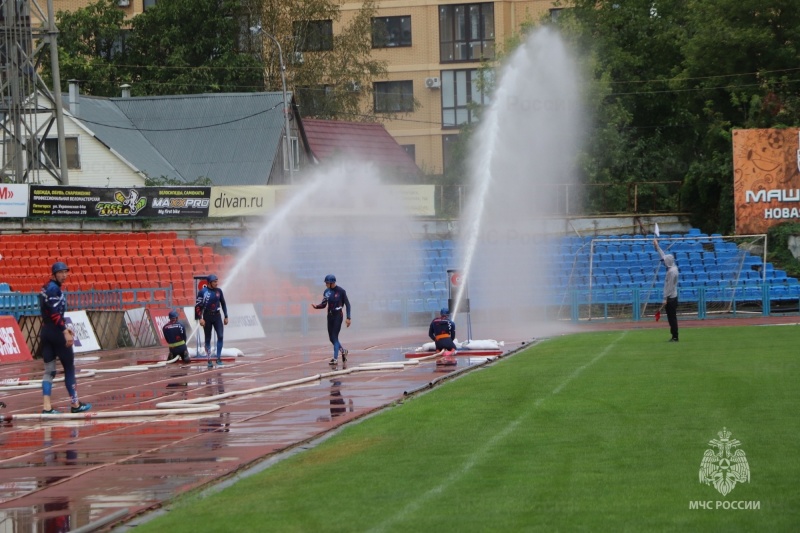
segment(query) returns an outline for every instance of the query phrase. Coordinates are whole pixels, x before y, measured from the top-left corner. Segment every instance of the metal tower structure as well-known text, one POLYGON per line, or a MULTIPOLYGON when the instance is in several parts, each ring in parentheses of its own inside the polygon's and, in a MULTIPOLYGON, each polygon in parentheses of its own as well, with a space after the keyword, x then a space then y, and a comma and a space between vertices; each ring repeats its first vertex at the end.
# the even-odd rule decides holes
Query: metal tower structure
POLYGON ((68 184, 63 114, 58 61, 57 38, 53 0, 47 0, 44 11, 36 0, 0 0, 0 165, 0 183, 41 183, 43 177, 50 177, 63 186, 68 184), (49 47, 54 87, 49 88, 41 77, 39 64, 45 47, 49 47))

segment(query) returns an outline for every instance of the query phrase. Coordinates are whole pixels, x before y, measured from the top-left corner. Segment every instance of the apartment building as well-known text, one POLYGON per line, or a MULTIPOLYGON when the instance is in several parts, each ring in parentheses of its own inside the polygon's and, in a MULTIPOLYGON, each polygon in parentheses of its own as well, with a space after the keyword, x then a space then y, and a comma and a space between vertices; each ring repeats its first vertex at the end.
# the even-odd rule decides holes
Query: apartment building
MULTIPOLYGON (((382 121, 387 130, 414 158, 419 167, 427 174, 442 174, 446 167, 450 148, 457 138, 460 127, 475 120, 468 103, 484 104, 485 100, 476 83, 482 60, 492 60, 524 22, 537 21, 557 9, 551 0, 512 0, 468 3, 450 0, 383 0, 378 7, 379 15, 373 19, 373 52, 375 58, 386 61, 388 66, 388 80, 375 81, 372 102, 364 102, 378 113, 391 113, 394 118, 382 121), (420 105, 414 109, 414 100, 420 105)), ((343 23, 361 6, 358 2, 343 2, 341 6, 343 23)))

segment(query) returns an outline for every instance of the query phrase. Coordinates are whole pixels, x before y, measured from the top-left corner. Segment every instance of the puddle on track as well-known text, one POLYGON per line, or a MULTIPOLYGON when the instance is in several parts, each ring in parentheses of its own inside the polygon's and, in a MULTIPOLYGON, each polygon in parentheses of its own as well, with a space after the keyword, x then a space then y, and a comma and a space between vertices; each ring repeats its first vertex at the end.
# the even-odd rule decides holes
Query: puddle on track
MULTIPOLYGON (((192 415, 40 421, 5 421, 0 431, 0 520, 8 528, 18 531, 74 529, 127 509, 129 515, 162 503, 178 494, 206 484, 270 454, 322 434, 342 424, 401 399, 403 395, 449 373, 484 362, 484 358, 458 357, 458 366, 437 367, 433 362, 410 366, 403 370, 369 371, 330 376, 286 388, 219 400, 220 411, 192 415)), ((153 409, 158 402, 200 398, 309 377, 345 368, 328 367, 329 345, 319 344, 300 351, 273 349, 263 353, 263 341, 234 343, 245 352, 259 355, 240 357, 235 363, 210 372, 202 365, 172 366, 127 373, 98 373, 94 377, 77 379, 81 399, 93 404, 93 412, 153 409)), ((99 360, 77 361, 78 369, 111 369, 133 364, 138 360, 163 358, 162 348, 134 350, 128 349, 103 353, 99 360)), ((400 362, 418 337, 396 338, 395 347, 351 351, 349 369, 366 362, 400 362)), ((0 391, 0 397, 8 406, 2 414, 38 413, 41 408, 41 390, 0 391)), ((1 380, 39 380, 42 369, 39 360, 0 367, 1 380)), ((55 383, 53 393, 54 407, 65 409, 67 398, 63 383, 55 383)))

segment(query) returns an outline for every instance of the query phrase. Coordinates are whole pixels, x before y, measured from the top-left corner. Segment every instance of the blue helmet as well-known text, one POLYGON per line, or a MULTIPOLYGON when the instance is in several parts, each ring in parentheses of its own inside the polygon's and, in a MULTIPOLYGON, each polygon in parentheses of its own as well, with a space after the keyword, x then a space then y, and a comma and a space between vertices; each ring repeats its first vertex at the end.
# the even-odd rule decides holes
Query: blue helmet
POLYGON ((218 277, 214 274, 212 274, 207 277, 207 281, 210 283, 216 281, 218 281, 218 277))
POLYGON ((175 310, 171 310, 168 315, 169 319, 172 320, 178 319, 179 315, 177 311, 175 310))
POLYGON ((327 283, 335 283, 336 281, 336 277, 332 274, 328 274, 325 278, 324 282, 327 283))
POLYGON ((442 316, 449 316, 450 312, 450 310, 446 307, 445 307, 440 310, 441 317, 442 316))
POLYGON ((52 265, 51 271, 54 276, 57 272, 64 271, 69 271, 69 269, 67 265, 63 262, 57 262, 52 265))

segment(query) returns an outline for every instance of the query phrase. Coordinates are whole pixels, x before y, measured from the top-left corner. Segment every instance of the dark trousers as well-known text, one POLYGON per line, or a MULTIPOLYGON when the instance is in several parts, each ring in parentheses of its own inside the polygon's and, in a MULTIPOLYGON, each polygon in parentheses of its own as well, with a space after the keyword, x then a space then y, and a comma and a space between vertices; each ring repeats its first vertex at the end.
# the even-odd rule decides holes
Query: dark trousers
POLYGON ((206 352, 209 353, 209 357, 212 357, 210 350, 211 348, 211 339, 212 329, 216 333, 217 341, 217 349, 216 356, 219 360, 223 344, 223 333, 224 329, 223 318, 220 313, 213 313, 204 315, 205 324, 204 328, 205 346, 206 352))
POLYGON ((190 359, 187 346, 186 344, 183 345, 169 348, 169 360, 176 356, 180 356, 184 362, 188 362, 190 359))
POLYGON ((42 326, 40 337, 42 346, 42 356, 45 363, 53 362, 57 357, 61 362, 64 371, 65 381, 65 386, 73 402, 77 400, 77 384, 74 363, 74 351, 72 347, 67 347, 66 340, 62 331, 54 327, 42 326))
POLYGON ((444 349, 449 350, 456 350, 457 348, 452 338, 450 337, 446 337, 435 341, 435 346, 437 351, 440 351, 444 349))
POLYGON ((678 328, 677 309, 678 301, 677 297, 673 298, 667 298, 667 302, 665 308, 667 316, 671 334, 673 339, 678 339, 678 328))
POLYGON ((330 341, 333 345, 334 354, 333 358, 337 359, 341 346, 338 338, 343 321, 343 313, 340 311, 336 311, 327 314, 327 329, 330 341))

